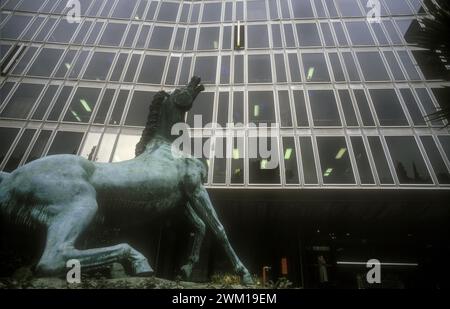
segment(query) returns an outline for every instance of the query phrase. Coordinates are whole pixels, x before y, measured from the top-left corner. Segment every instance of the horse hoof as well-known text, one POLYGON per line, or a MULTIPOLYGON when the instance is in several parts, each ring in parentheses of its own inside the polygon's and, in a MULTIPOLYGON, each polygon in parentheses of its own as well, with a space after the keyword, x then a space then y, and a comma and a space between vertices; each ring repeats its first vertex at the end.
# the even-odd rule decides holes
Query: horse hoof
POLYGON ((188 264, 187 264, 181 267, 182 276, 186 279, 189 279, 191 277, 192 271, 192 265, 188 264))
POLYGON ((254 282, 252 276, 247 272, 245 272, 242 276, 241 280, 243 285, 247 286, 250 285, 254 285, 254 282))
POLYGON ((146 259, 142 259, 144 260, 138 260, 133 262, 132 265, 133 271, 136 276, 143 276, 141 277, 151 276, 154 272, 154 271, 151 267, 146 259))

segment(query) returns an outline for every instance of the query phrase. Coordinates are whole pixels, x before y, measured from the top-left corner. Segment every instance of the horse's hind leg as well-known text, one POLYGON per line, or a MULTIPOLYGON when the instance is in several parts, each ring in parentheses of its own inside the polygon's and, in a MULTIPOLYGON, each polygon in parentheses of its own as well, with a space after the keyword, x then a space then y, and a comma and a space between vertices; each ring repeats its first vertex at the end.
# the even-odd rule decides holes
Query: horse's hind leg
POLYGON ((192 247, 190 255, 186 264, 181 267, 181 270, 185 278, 190 278, 192 271, 193 266, 198 262, 201 247, 205 233, 205 226, 204 222, 200 219, 192 208, 189 202, 186 205, 186 215, 189 221, 195 229, 194 234, 194 238, 192 247))
POLYGON ((96 267, 110 264, 114 262, 122 262, 126 260, 130 261, 135 274, 148 274, 153 272, 146 258, 140 253, 127 244, 121 244, 108 247, 84 250, 79 250, 74 247, 75 242, 79 236, 91 222, 97 211, 97 204, 94 197, 88 194, 84 196, 76 196, 76 200, 63 206, 65 211, 52 218, 48 227, 47 236, 47 240, 44 252, 36 268, 38 273, 44 275, 52 275, 61 274, 66 271, 66 262, 71 259, 76 259, 80 261, 81 269, 96 267))
POLYGON ((239 259, 231 245, 225 232, 224 228, 219 220, 210 200, 206 189, 200 184, 195 191, 195 192, 190 195, 190 201, 193 208, 200 218, 209 226, 229 257, 235 271, 242 276, 242 280, 244 284, 252 284, 253 282, 251 275, 239 259))

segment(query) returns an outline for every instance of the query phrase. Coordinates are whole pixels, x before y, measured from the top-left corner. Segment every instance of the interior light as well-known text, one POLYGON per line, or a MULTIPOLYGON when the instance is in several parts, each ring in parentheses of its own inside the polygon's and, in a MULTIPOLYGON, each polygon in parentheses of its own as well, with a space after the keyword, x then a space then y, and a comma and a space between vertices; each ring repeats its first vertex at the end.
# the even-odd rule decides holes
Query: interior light
POLYGON ((234 148, 233 151, 233 159, 239 159, 240 157, 239 149, 238 148, 234 148))
POLYGON ((260 109, 259 105, 257 104, 255 105, 254 106, 254 117, 259 117, 260 109))
POLYGON ((240 48, 240 21, 238 21, 237 24, 237 47, 240 48))
POLYGON ((139 16, 135 16, 135 19, 138 20, 140 19, 139 16))
POLYGON ((241 169, 240 171, 240 168, 238 168, 234 170, 234 174, 236 175, 240 173, 241 169))
POLYGON ((287 148, 285 151, 284 158, 285 160, 289 160, 292 154, 292 148, 287 148))
POLYGON ((219 48, 218 47, 218 41, 213 41, 214 50, 215 49, 219 48))
POLYGON ((72 115, 80 122, 82 122, 82 121, 78 115, 75 111, 71 110, 72 115))
POLYGON ((206 162, 209 168, 210 164, 210 160, 208 159, 207 158, 206 162))
POLYGON ((330 168, 326 169, 326 170, 324 174, 325 177, 328 177, 331 173, 333 170, 333 168, 330 168))
POLYGON ((341 148, 336 155, 335 159, 341 159, 345 153, 347 149, 345 148, 341 148))
POLYGON ((260 161, 260 169, 266 169, 267 167, 268 161, 265 159, 264 159, 260 161))
POLYGON ((69 63, 65 63, 65 66, 68 71, 71 67, 71 64, 69 63))
POLYGON ((308 70, 307 76, 307 80, 311 80, 314 74, 315 69, 314 67, 310 67, 308 70))
POLYGON ((84 108, 87 112, 91 112, 92 110, 89 105, 85 99, 80 99, 80 102, 84 108))

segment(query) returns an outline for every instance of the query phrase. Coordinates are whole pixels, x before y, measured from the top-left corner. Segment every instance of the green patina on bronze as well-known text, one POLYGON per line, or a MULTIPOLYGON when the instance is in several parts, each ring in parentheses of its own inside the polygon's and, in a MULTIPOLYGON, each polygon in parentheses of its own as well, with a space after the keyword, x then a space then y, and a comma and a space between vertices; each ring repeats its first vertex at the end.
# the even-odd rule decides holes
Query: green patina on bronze
POLYGON ((79 236, 92 222, 101 207, 101 212, 107 212, 112 199, 116 199, 115 207, 129 207, 129 212, 140 211, 149 219, 171 210, 182 211, 195 229, 194 241, 188 260, 181 270, 188 279, 197 260, 207 225, 226 252, 236 272, 242 276, 243 283, 248 284, 252 283, 251 276, 234 251, 211 203, 203 182, 207 174, 207 169, 203 162, 186 154, 174 151, 171 146, 175 136, 171 136, 171 128, 176 123, 183 122, 185 112, 191 108, 196 97, 204 88, 198 77, 193 77, 187 86, 168 93, 161 91, 155 95, 151 104, 148 119, 140 141, 136 146, 136 157, 130 160, 113 163, 96 163, 76 155, 55 155, 42 158, 29 163, 10 173, 0 172, 0 209, 12 220, 16 220, 24 224, 42 224, 47 226, 47 239, 45 249, 35 270, 44 275, 58 275, 66 271, 66 262, 71 259, 79 259, 82 268, 96 267, 126 260, 131 263, 133 272, 140 275, 151 274, 153 270, 144 256, 129 245, 125 243, 109 247, 84 250, 75 249, 75 242, 79 236), (118 199, 124 203, 117 203, 118 199))

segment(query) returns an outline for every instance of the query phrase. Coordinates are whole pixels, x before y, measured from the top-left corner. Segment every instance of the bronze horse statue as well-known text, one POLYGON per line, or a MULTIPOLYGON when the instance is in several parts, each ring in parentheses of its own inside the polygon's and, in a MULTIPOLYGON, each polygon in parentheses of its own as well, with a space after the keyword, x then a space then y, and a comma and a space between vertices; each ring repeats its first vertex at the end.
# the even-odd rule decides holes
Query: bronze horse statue
POLYGON ((0 210, 13 220, 18 220, 23 223, 45 225, 47 229, 45 249, 36 267, 37 273, 44 275, 60 275, 66 271, 66 262, 71 259, 78 259, 82 269, 102 266, 125 261, 130 262, 134 275, 146 275, 154 273, 146 257, 126 243, 100 248, 80 250, 75 247, 75 242, 92 222, 100 210, 107 212, 112 196, 119 196, 130 212, 138 212, 142 218, 153 218, 171 210, 183 212, 195 230, 192 249, 187 262, 180 268, 185 277, 190 278, 193 265, 199 260, 199 253, 205 232, 205 226, 209 227, 226 252, 236 273, 240 275, 244 284, 252 284, 251 275, 241 262, 230 244, 224 229, 213 207, 203 183, 207 176, 207 168, 203 162, 186 154, 174 154, 171 145, 175 137, 171 135, 171 128, 175 123, 184 122, 184 115, 191 107, 196 97, 204 88, 198 77, 193 77, 188 85, 169 94, 163 91, 156 93, 151 103, 149 116, 140 141, 136 146, 136 157, 126 161, 111 163, 103 163, 93 162, 76 155, 53 155, 41 158, 20 167, 11 173, 0 172, 0 210))

